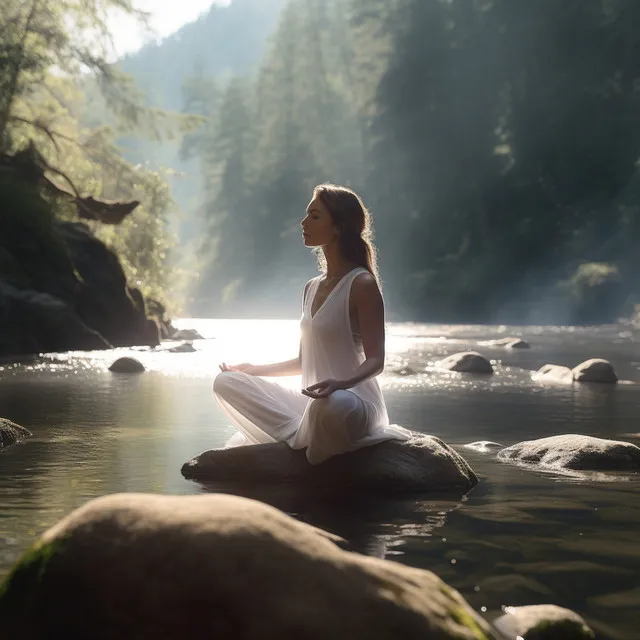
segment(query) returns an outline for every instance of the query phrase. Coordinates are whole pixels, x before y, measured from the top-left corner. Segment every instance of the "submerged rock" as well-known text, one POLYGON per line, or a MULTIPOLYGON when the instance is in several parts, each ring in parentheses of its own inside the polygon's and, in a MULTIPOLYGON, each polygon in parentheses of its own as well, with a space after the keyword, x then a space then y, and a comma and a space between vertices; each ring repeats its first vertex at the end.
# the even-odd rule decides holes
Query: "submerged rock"
POLYGON ((197 331, 193 329, 181 329, 174 332, 171 336, 171 340, 180 340, 189 341, 203 339, 203 336, 197 331))
POLYGON ((226 495, 172 496, 121 494, 96 499, 82 506, 45 533, 37 544, 19 561, 0 588, 0 612, 4 637, 31 640, 53 637, 80 638, 134 638, 144 640, 163 638, 233 638, 237 640, 281 639, 394 640, 401 637, 449 640, 496 640, 498 636, 458 593, 431 572, 342 550, 335 543, 336 537, 296 520, 270 506, 249 499, 226 495))
POLYGON ((397 366, 399 367, 394 367, 387 370, 387 374, 388 373, 405 377, 408 376, 412 376, 417 375, 418 372, 409 366, 397 366))
POLYGON ((522 640, 592 640, 596 636, 580 615, 570 610, 553 605, 536 605, 532 606, 510 607, 505 608, 506 613, 494 622, 494 627, 508 638, 522 638, 522 640))
POLYGON ((5 418, 0 418, 0 450, 17 443, 19 441, 32 435, 27 429, 5 418))
POLYGON ((540 382, 547 382, 563 384, 569 384, 573 383, 573 373, 570 368, 563 366, 551 364, 546 364, 533 374, 532 375, 532 380, 540 382))
POLYGON ((434 366, 438 369, 444 369, 452 371, 470 373, 488 374, 493 373, 493 368, 490 362, 479 353, 470 351, 454 354, 437 362, 434 366))
POLYGON ((320 465, 311 465, 307 462, 304 451, 292 449, 284 443, 252 445, 207 451, 186 462, 181 469, 184 477, 195 480, 212 481, 274 483, 289 482, 319 488, 326 491, 373 490, 385 492, 440 491, 467 491, 477 484, 477 477, 464 458, 438 438, 416 434, 410 441, 387 441, 348 453, 334 456, 320 465))
POLYGON ((514 337, 506 337, 501 339, 493 340, 482 343, 487 346, 497 346, 506 348, 511 349, 530 349, 531 347, 529 343, 524 340, 520 338, 514 337))
POLYGON ((565 384, 569 384, 576 382, 608 383, 615 384, 618 380, 617 374, 610 362, 602 359, 595 358, 586 361, 571 369, 569 367, 551 364, 546 364, 533 374, 532 378, 537 381, 544 382, 551 382, 565 384))
POLYGON ((465 448, 477 451, 483 453, 487 453, 504 447, 505 446, 497 442, 489 441, 477 441, 464 445, 465 448))
POLYGON ((522 442, 502 450, 498 454, 498 458, 507 461, 535 464, 545 468, 575 470, 599 470, 640 471, 640 448, 628 442, 610 440, 575 434, 566 434, 522 442))
POLYGON ((145 371, 144 365, 135 358, 127 357, 122 357, 113 362, 109 369, 109 371, 116 373, 139 373, 145 371))
POLYGON ((166 351, 173 353, 193 353, 197 351, 191 342, 183 342, 182 344, 174 346, 175 347, 171 347, 166 351))

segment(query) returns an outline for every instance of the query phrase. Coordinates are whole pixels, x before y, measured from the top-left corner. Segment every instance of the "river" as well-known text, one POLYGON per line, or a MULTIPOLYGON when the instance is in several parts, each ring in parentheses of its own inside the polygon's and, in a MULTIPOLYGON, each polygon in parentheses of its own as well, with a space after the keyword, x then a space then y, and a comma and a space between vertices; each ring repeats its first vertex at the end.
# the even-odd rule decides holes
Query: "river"
MULTIPOLYGON (((601 637, 610 640, 631 640, 640 636, 640 475, 546 473, 499 462, 494 455, 466 449, 464 444, 486 439, 505 444, 562 433, 579 433, 640 443, 640 384, 544 386, 531 380, 531 372, 547 362, 572 366, 593 356, 611 360, 622 380, 640 383, 640 348, 638 336, 622 325, 593 328, 553 327, 448 326, 393 323, 388 326, 388 371, 380 377, 392 422, 439 437, 455 447, 468 461, 481 479, 477 487, 461 499, 431 495, 403 499, 349 498, 320 503, 291 489, 260 487, 244 494, 271 503, 300 519, 343 535, 357 551, 434 571, 491 619, 505 605, 552 603, 571 608, 583 615, 601 637), (473 348, 496 362, 496 373, 490 377, 428 372, 428 364, 441 357, 473 348), (512 335, 523 337, 533 346, 529 351, 482 346, 480 342, 512 335), (419 373, 405 377, 391 372, 404 364, 419 373)), ((0 365, 0 414, 32 430, 33 438, 0 454, 0 577, 42 532, 85 501, 112 492, 199 493, 208 489, 182 478, 180 469, 183 462, 204 450, 222 446, 234 431, 212 399, 211 384, 220 360, 264 362, 291 358, 297 351, 297 321, 199 320, 178 320, 177 326, 197 328, 206 339, 194 342, 195 353, 122 349, 106 352, 51 354, 30 363, 0 365), (132 376, 110 374, 107 368, 118 355, 135 355, 146 365, 147 373, 132 376)))

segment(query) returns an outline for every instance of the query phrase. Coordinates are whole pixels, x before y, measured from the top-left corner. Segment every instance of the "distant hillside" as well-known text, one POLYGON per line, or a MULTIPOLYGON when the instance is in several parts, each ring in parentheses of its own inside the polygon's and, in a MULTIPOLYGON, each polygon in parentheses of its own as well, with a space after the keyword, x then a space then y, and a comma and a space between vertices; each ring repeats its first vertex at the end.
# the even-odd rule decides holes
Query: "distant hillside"
POLYGON ((182 85, 184 78, 192 75, 199 69, 203 74, 220 77, 251 72, 260 61, 268 39, 274 31, 281 10, 287 0, 233 0, 230 5, 224 7, 213 5, 209 11, 196 21, 180 28, 177 32, 158 43, 149 44, 134 54, 126 56, 120 63, 122 70, 131 75, 139 88, 147 94, 150 103, 158 107, 180 111, 182 107, 182 85))
MULTIPOLYGON (((157 43, 148 44, 138 51, 123 58, 119 64, 120 68, 132 77, 137 88, 145 93, 149 106, 179 112, 184 109, 183 86, 185 80, 198 76, 212 77, 219 83, 232 76, 250 74, 259 66, 271 35, 275 30, 281 10, 288 0, 233 0, 229 6, 214 6, 197 20, 184 26, 172 35, 157 43)), ((184 214, 181 219, 171 221, 182 242, 188 242, 199 233, 199 221, 192 215, 198 205, 201 191, 200 173, 196 162, 180 160, 180 139, 159 142, 130 138, 120 140, 124 155, 131 162, 147 163, 153 168, 168 167, 177 170, 182 175, 171 180, 172 194, 184 214)))

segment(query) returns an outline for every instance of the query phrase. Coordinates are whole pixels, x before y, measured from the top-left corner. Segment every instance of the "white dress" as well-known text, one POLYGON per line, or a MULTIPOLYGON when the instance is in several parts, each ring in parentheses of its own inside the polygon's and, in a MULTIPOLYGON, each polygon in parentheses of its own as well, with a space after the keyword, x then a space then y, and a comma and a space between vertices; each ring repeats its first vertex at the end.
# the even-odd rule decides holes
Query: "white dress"
MULTIPOLYGON (((306 448, 307 461, 316 465, 332 456, 391 439, 407 440, 411 433, 398 425, 390 425, 385 403, 377 379, 370 378, 346 390, 338 390, 326 398, 312 399, 295 390, 286 388, 276 382, 238 372, 222 372, 214 379, 214 394, 219 405, 241 432, 232 438, 228 446, 284 441, 294 449, 306 448)), ((349 379, 365 359, 363 347, 357 336, 352 333, 349 305, 352 283, 359 274, 368 272, 359 267, 346 273, 312 317, 311 309, 322 275, 311 280, 303 304, 301 323, 301 347, 302 389, 327 378, 349 379)))

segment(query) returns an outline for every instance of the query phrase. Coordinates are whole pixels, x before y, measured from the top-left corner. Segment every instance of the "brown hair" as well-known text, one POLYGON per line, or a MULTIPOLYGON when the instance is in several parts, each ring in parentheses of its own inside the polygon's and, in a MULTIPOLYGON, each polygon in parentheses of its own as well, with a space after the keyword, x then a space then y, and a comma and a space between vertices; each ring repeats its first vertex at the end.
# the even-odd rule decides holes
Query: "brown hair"
MULTIPOLYGON (((379 283, 379 279, 376 250, 372 242, 373 238, 373 232, 371 216, 360 197, 352 189, 327 183, 316 186, 313 193, 326 207, 335 225, 339 231, 339 244, 342 255, 348 260, 368 270, 379 283)), ((319 251, 318 256, 320 264, 324 266, 324 256, 319 251)))

